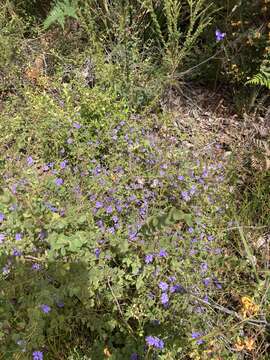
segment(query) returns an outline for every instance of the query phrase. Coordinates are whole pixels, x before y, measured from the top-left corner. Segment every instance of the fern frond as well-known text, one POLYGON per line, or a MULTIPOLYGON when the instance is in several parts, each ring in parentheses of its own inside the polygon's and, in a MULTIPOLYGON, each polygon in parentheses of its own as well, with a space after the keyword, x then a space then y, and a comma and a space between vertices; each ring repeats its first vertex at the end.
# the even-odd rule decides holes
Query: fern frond
POLYGON ((263 86, 268 87, 266 88, 270 89, 270 76, 269 78, 264 75, 265 74, 259 73, 255 75, 245 84, 247 84, 263 86))
POLYGON ((267 87, 270 91, 270 61, 265 61, 264 64, 261 65, 259 73, 255 74, 250 80, 245 83, 247 84, 263 86, 267 87))
POLYGON ((66 17, 70 17, 76 19, 78 19, 77 13, 77 1, 66 0, 62 0, 57 2, 52 9, 43 24, 44 29, 48 29, 51 25, 55 23, 59 23, 63 30, 65 23, 66 17))

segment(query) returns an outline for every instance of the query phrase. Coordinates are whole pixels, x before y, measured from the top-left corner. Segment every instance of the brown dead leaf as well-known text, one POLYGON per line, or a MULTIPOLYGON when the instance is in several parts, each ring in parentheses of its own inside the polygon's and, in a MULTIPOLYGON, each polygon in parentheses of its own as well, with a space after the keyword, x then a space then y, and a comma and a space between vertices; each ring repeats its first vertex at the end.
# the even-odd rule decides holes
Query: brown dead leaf
POLYGON ((34 82, 36 82, 41 75, 43 74, 44 68, 44 62, 43 55, 38 55, 35 60, 33 66, 29 67, 25 72, 25 75, 28 80, 34 82))

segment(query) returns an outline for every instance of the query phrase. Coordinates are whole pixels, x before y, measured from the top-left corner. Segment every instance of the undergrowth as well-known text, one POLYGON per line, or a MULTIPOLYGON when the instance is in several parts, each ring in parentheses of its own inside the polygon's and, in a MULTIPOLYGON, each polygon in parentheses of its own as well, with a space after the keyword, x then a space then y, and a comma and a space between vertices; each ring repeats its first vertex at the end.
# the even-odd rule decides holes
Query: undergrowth
MULTIPOLYGON (((0 154, 0 354, 3 359, 67 359, 71 360, 126 359, 136 360, 143 359, 268 359, 269 329, 269 171, 257 172, 252 177, 247 166, 239 161, 234 150, 228 155, 220 143, 209 138, 211 133, 205 133, 205 144, 188 146, 189 134, 178 127, 172 114, 160 111, 157 105, 161 94, 194 47, 203 28, 210 24, 212 14, 204 1, 187 1, 182 9, 178 1, 136 2, 138 8, 128 2, 113 4, 106 1, 89 2, 90 9, 103 11, 109 15, 99 20, 99 12, 92 18, 85 18, 84 7, 77 12, 82 25, 70 20, 63 31, 56 28, 37 39, 27 39, 25 23, 5 6, 6 16, 2 16, 0 42, 4 52, 0 65, 4 75, 12 68, 12 74, 1 89, 0 154), (136 8, 143 24, 151 20, 146 36, 148 45, 143 47, 138 25, 131 22, 136 8), (151 35, 157 49, 162 50, 156 62, 149 54, 153 49, 151 35), (119 20, 117 29, 109 29, 114 16, 119 20), (188 25, 182 33, 181 10, 188 25), (14 36, 14 29, 21 29, 20 38, 14 36)), ((218 32, 218 42, 226 35, 218 32)))

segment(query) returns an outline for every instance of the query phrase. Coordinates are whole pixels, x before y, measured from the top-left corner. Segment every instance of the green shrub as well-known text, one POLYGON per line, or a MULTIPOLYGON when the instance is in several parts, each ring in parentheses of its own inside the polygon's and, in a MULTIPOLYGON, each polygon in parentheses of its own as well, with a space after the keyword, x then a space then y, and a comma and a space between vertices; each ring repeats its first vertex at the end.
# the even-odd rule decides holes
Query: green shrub
MULTIPOLYGON (((200 305, 206 295, 212 298, 218 296, 220 270, 214 267, 216 262, 223 263, 218 243, 225 235, 217 230, 222 223, 222 210, 219 206, 219 191, 223 191, 221 169, 215 166, 209 152, 205 154, 205 162, 180 147, 181 135, 177 135, 165 117, 157 121, 130 115, 127 104, 116 97, 113 90, 81 88, 74 83, 62 89, 60 103, 51 96, 29 92, 25 105, 11 123, 6 113, 1 124, 1 146, 7 150, 1 164, 2 188, 0 201, 1 223, 1 332, 2 350, 6 354, 41 351, 47 359, 64 358, 68 347, 81 346, 83 354, 98 359, 104 359, 104 352, 110 352, 112 359, 127 358, 134 352, 150 358, 157 352, 160 359, 186 357, 195 345, 191 333, 195 331, 205 334, 213 330, 201 315, 201 311, 211 318, 207 301, 200 305), (146 336, 158 336, 167 346, 158 350, 150 347, 144 355, 146 336), (167 135, 163 137, 158 129, 163 129, 167 135), (209 259, 209 253, 216 255, 209 259)), ((204 345, 199 352, 204 353, 204 345)))

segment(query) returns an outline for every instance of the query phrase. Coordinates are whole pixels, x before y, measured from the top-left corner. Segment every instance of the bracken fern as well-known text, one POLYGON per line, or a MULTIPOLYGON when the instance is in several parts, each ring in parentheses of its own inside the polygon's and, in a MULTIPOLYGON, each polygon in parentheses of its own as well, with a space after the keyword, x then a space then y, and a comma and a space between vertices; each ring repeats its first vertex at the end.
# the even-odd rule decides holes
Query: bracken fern
POLYGON ((263 69, 261 68, 259 73, 258 73, 251 78, 246 84, 256 85, 263 86, 268 87, 266 88, 270 89, 270 68, 263 69))
POLYGON ((44 29, 48 29, 51 25, 55 23, 59 23, 62 28, 63 29, 64 29, 65 21, 67 17, 71 17, 72 18, 77 19, 77 1, 63 0, 62 1, 58 1, 51 10, 48 16, 44 22, 43 24, 44 28, 44 29))
POLYGON ((259 72, 252 77, 251 79, 246 82, 246 84, 257 85, 270 89, 270 56, 266 57, 265 55, 265 59, 262 61, 259 72))

